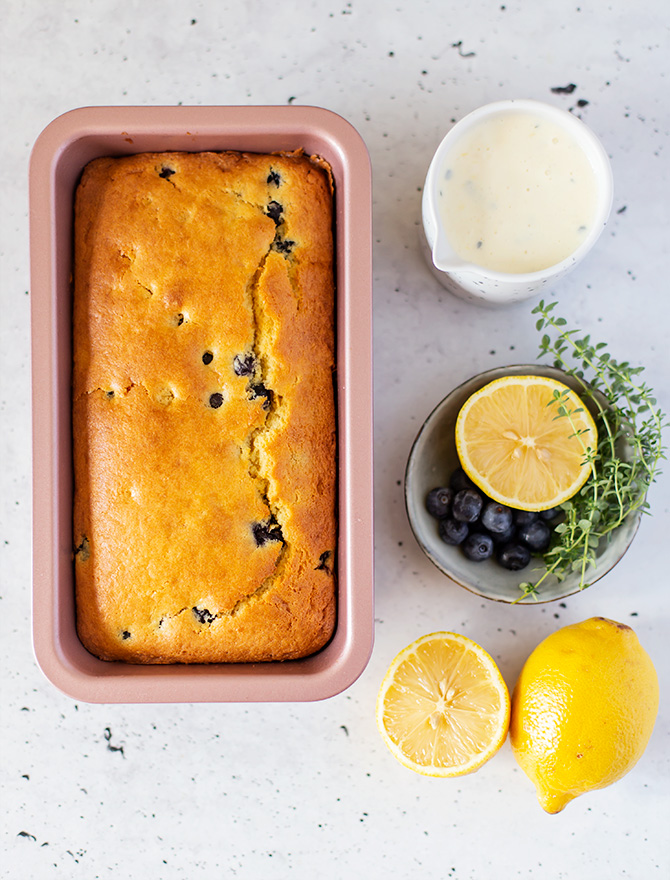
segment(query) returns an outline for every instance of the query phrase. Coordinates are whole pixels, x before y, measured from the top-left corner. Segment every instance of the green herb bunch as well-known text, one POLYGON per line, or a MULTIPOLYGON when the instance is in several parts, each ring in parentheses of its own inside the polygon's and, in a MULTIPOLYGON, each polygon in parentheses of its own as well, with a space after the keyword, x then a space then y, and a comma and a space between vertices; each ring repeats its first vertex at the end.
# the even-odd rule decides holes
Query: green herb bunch
MULTIPOLYGON (((593 401, 598 431, 597 450, 584 445, 585 459, 591 467, 592 475, 575 496, 561 505, 564 519, 555 528, 551 547, 543 554, 546 570, 535 583, 522 582, 520 599, 530 596, 537 598, 543 581, 551 575, 561 580, 574 571, 578 573, 580 590, 588 585, 588 571, 614 532, 626 519, 648 509, 646 495, 649 487, 658 475, 660 462, 665 458, 661 432, 668 424, 665 414, 658 408, 653 392, 639 377, 645 368, 612 358, 605 343, 592 343, 589 335, 578 338, 581 331, 566 329, 566 320, 553 314, 556 304, 541 301, 532 313, 540 316, 535 324, 538 331, 545 331, 541 339, 539 356, 551 356, 555 365, 574 378, 580 387, 577 393, 584 400, 593 401)), ((557 418, 571 418, 572 414, 561 394, 557 392, 551 404, 557 407, 557 418)))

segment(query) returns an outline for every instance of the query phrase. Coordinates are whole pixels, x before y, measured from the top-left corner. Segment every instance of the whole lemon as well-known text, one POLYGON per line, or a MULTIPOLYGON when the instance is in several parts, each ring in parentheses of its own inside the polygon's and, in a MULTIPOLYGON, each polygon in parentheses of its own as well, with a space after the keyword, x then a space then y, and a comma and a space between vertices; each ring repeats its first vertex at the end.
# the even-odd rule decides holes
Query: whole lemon
POLYGON ((608 786, 626 774, 643 754, 652 732, 658 709, 659 697, 658 679, 652 662, 629 626, 596 616, 581 623, 559 629, 537 646, 524 665, 512 696, 510 740, 517 762, 536 786, 539 803, 549 813, 558 813, 574 798, 586 792, 608 786))

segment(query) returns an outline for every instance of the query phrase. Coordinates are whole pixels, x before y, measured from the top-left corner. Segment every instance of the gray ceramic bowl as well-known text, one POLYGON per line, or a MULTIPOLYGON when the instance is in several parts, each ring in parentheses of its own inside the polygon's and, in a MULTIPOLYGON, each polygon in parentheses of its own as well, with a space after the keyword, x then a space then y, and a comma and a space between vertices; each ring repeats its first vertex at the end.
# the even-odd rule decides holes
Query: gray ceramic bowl
MULTIPOLYGON (((520 572, 508 572, 492 560, 474 563, 465 558, 460 548, 445 544, 438 535, 437 521, 425 510, 425 497, 432 488, 448 484, 449 477, 459 465, 455 444, 455 424, 459 411, 469 396, 491 381, 506 375, 541 375, 556 379, 578 391, 580 385, 571 377, 552 367, 533 365, 516 365, 493 369, 475 376, 455 389, 441 401, 425 421, 411 449, 405 476, 405 501, 411 528, 418 542, 430 560, 445 574, 461 586, 485 598, 508 603, 528 604, 558 600, 579 591, 579 579, 575 574, 560 581, 551 575, 543 582, 538 599, 522 598, 519 582, 537 580, 546 569, 538 558, 520 572)), ((589 568, 586 585, 591 585, 605 575, 624 555, 638 528, 640 513, 629 517, 615 533, 610 543, 601 548, 595 567, 589 568)))

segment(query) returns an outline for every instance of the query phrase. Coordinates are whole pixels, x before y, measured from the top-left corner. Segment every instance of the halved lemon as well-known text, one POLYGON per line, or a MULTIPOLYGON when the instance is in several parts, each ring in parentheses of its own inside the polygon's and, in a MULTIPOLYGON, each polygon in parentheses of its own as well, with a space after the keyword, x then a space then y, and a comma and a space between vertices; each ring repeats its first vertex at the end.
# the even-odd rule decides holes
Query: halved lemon
POLYGON ((391 664, 382 683, 377 700, 376 714, 379 730, 390 751, 404 766, 421 774, 438 777, 460 776, 475 771, 498 751, 506 738, 510 714, 510 700, 507 688, 495 662, 485 650, 464 635, 447 632, 438 632, 421 637, 400 652, 391 664))
POLYGON ((473 482, 491 498, 509 507, 529 511, 538 511, 556 507, 576 494, 590 476, 593 466, 588 460, 588 449, 597 449, 597 430, 592 417, 577 394, 561 382, 542 376, 506 376, 492 381, 470 396, 459 412, 455 431, 457 452, 463 468, 473 482), (566 414, 561 415, 561 406, 566 414))

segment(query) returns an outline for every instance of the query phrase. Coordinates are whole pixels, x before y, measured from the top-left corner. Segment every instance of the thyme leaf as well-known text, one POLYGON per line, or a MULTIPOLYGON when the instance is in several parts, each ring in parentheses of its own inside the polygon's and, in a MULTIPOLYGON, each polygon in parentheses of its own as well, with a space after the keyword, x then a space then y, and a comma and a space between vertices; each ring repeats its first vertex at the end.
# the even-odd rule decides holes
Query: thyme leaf
MULTIPOLYGON (((573 572, 579 575, 579 590, 588 586, 588 573, 617 528, 629 517, 648 510, 647 491, 660 473, 660 463, 666 457, 662 433, 669 423, 665 414, 659 409, 653 390, 639 377, 645 368, 614 359, 603 342, 593 343, 589 334, 582 336, 580 330, 568 329, 566 319, 554 315, 556 302, 546 304, 543 300, 531 312, 537 315, 536 329, 542 333, 538 357, 551 357, 555 366, 576 379, 580 387, 579 396, 592 401, 596 409, 598 433, 597 450, 584 448, 585 457, 591 466, 592 475, 579 492, 562 505, 563 521, 555 528, 552 543, 543 556, 546 570, 535 583, 524 582, 519 585, 522 594, 517 601, 530 597, 539 598, 542 583, 552 574, 560 581, 573 572)), ((550 403, 557 407, 557 418, 570 418, 576 410, 569 411, 558 392, 550 403)))

